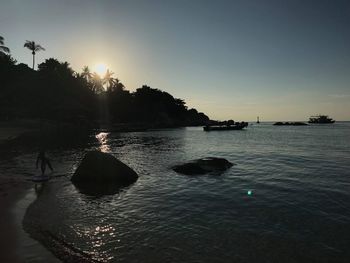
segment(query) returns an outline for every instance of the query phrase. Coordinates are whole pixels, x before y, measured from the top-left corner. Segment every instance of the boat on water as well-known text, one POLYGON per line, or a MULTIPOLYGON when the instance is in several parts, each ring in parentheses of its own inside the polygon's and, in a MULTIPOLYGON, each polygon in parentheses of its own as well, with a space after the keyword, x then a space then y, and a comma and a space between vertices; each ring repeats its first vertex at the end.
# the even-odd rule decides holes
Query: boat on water
POLYGON ((302 126, 309 125, 303 122, 277 122, 272 125, 279 126, 302 126))
POLYGON ((315 116, 312 116, 310 117, 308 122, 310 123, 319 124, 331 124, 335 122, 336 121, 331 118, 330 118, 326 115, 319 115, 315 116))
POLYGON ((248 122, 237 122, 231 125, 216 125, 212 126, 208 125, 203 127, 203 130, 206 131, 219 131, 236 130, 241 130, 246 127, 248 126, 248 122))

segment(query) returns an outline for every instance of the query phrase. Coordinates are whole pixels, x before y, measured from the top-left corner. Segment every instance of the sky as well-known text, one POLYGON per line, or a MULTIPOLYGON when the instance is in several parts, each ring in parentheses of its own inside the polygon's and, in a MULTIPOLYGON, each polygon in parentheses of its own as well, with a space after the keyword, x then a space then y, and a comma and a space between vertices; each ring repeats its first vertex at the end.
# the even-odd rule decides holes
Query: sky
POLYGON ((13 57, 20 63, 32 64, 31 52, 23 47, 25 40, 34 40, 47 49, 38 53, 36 57, 37 64, 52 56, 61 61, 68 61, 74 70, 79 71, 87 64, 92 70, 99 63, 105 64, 123 82, 127 89, 133 91, 145 84, 165 91, 186 101, 189 108, 193 107, 207 114, 210 118, 221 120, 229 119, 250 121, 259 116, 262 121, 303 121, 316 114, 326 114, 337 120, 350 120, 350 2, 344 0, 175 0, 0 0, 0 35, 4 37, 13 57))

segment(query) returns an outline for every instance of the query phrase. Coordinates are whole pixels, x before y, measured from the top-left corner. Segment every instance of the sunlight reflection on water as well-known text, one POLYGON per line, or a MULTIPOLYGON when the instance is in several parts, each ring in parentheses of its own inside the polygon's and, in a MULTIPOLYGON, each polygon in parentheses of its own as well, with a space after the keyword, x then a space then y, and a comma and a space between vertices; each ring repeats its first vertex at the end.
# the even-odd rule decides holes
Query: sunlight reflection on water
POLYGON ((115 257, 109 253, 109 251, 103 248, 106 244, 106 240, 116 237, 116 229, 110 224, 105 224, 101 223, 100 225, 96 226, 87 226, 75 225, 74 228, 72 227, 73 230, 76 234, 78 236, 84 240, 88 240, 87 241, 90 247, 83 252, 87 254, 92 258, 101 262, 108 262, 115 257))
POLYGON ((101 152, 110 152, 110 145, 108 139, 108 137, 110 133, 108 132, 101 132, 95 136, 99 143, 100 143, 100 147, 99 148, 101 152))

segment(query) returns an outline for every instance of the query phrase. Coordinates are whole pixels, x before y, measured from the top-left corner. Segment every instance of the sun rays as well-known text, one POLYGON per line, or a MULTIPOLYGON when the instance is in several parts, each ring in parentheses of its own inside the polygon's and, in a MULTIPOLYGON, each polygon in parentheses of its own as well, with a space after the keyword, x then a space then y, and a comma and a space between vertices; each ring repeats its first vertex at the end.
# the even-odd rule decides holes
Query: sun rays
POLYGON ((107 71, 107 67, 106 64, 102 63, 97 63, 99 64, 96 64, 94 68, 94 72, 95 72, 102 78, 104 77, 107 71))

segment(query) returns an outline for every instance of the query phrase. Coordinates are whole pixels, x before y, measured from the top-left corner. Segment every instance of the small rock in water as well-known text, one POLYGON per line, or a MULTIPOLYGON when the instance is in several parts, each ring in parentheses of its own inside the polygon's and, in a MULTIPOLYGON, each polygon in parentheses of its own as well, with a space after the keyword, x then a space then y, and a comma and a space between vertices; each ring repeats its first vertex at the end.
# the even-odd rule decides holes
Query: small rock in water
POLYGON ((204 158, 192 161, 191 162, 180 165, 174 166, 173 169, 175 172, 187 175, 200 175, 214 172, 219 173, 224 171, 235 165, 223 158, 209 157, 208 158, 204 158))

